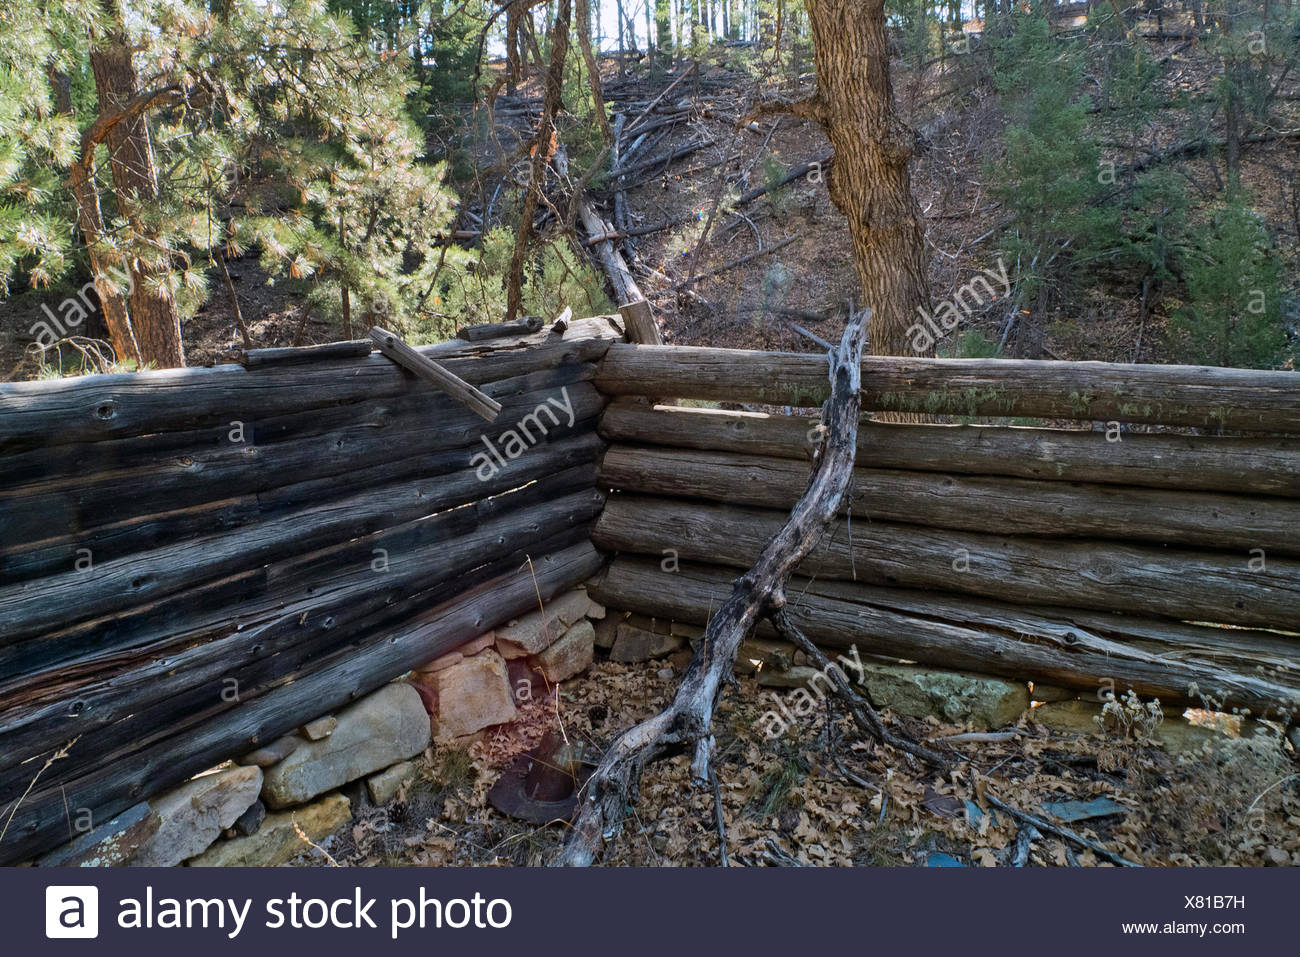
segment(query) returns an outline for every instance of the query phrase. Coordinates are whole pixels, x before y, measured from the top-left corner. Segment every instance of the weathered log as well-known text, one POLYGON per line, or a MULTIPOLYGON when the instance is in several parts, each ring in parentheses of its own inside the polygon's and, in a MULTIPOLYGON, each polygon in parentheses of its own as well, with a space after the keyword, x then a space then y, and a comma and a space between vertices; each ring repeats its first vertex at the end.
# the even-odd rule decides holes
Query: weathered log
POLYGON ((209 535, 94 564, 89 570, 72 570, 31 583, 22 583, 0 588, 0 647, 104 616, 119 616, 124 610, 206 582, 213 581, 274 560, 375 532, 523 484, 554 455, 544 446, 530 450, 498 469, 486 480, 480 480, 474 463, 467 458, 464 468, 451 475, 389 484, 329 502, 315 504, 229 533, 209 535))
MULTIPOLYGON (((1294 373, 1205 367, 993 359, 932 359, 872 355, 863 359, 864 410, 987 417, 1020 416, 1143 423, 1203 428, 1300 434, 1300 380, 1294 373)), ((819 405, 829 392, 819 373, 821 356, 696 347, 659 347, 615 343, 608 351, 597 372, 597 386, 610 395, 674 395, 688 398, 807 407, 819 405)))
MULTIPOLYGON (((216 427, 286 413, 331 407, 340 403, 423 392, 429 388, 376 352, 363 358, 317 362, 284 368, 245 369, 238 364, 0 385, 0 451, 7 453, 33 448, 180 430, 216 427)), ((604 317, 575 321, 562 338, 545 333, 478 344, 458 340, 418 350, 472 385, 492 382, 567 363, 591 361, 602 356, 615 334, 604 317)))
MULTIPOLYGON (((0 649, 0 669, 6 676, 0 692, 15 701, 48 685, 73 690, 79 681, 94 679, 147 658, 168 659, 182 649, 224 638, 233 625, 242 631, 281 614, 287 608, 310 608, 313 601, 324 601, 340 581, 346 585, 354 574, 374 572, 376 563, 387 568, 383 576, 371 575, 371 584, 393 582, 410 569, 411 555, 427 549, 435 532, 449 540, 473 535, 478 524, 494 521, 498 514, 519 513, 543 503, 591 490, 595 464, 589 462, 563 469, 519 491, 446 512, 430 519, 302 556, 295 556, 110 616, 80 622, 62 631, 0 649)), ((500 533, 501 543, 518 546, 533 523, 524 514, 517 531, 500 533)), ((389 595, 386 606, 400 605, 405 598, 389 595)), ((328 628, 349 617, 341 612, 328 628)))
MULTIPOLYGON (((1300 554, 1300 503, 1294 500, 1005 478, 973 477, 954 474, 860 468, 855 470, 850 509, 854 518, 997 534, 1012 528, 1017 535, 1072 537, 1200 546, 1249 554, 1251 549, 1263 549, 1265 554, 1300 554)), ((629 492, 783 509, 796 503, 806 484, 806 466, 793 459, 688 450, 613 445, 604 455, 601 477, 608 485, 629 492)))
POLYGON ((541 317, 527 316, 508 322, 487 323, 462 327, 457 330, 457 338, 473 342, 519 335, 525 335, 539 332, 544 324, 541 317))
POLYGON ((251 349, 245 353, 241 361, 242 365, 251 368, 272 365, 281 366, 320 361, 325 359, 358 358, 367 356, 374 350, 374 345, 370 339, 353 340, 298 347, 282 347, 251 349))
MULTIPOLYGON (((1091 693, 1114 688, 1120 696, 1129 688, 1169 705, 1250 709, 1256 716, 1284 717, 1300 709, 1300 677, 1294 667, 1294 646, 1284 638, 1268 633, 1186 626, 1171 634, 1167 623, 1054 608, 1034 608, 951 595, 805 578, 790 581, 788 611, 807 635, 824 648, 846 649, 856 645, 861 654, 908 660, 948 670, 964 670, 1079 689, 1091 693)), ((698 625, 705 623, 728 592, 732 570, 683 562, 675 571, 663 571, 661 559, 619 556, 589 588, 594 598, 612 607, 698 625)), ((764 627, 759 634, 776 636, 764 627)))
MULTIPOLYGON (((645 299, 644 298, 623 257, 615 248, 613 242, 605 241, 594 244, 598 260, 610 283, 616 301, 623 303, 645 299)), ((578 212, 583 228, 591 236, 607 234, 612 231, 612 227, 596 213, 589 200, 584 196, 579 199, 578 212)))
MULTIPOLYGON (((236 423, 224 422, 205 429, 189 429, 118 438, 108 441, 63 445, 0 456, 0 487, 16 490, 23 486, 77 483, 104 472, 162 466, 204 449, 226 450, 291 442, 343 432, 344 443, 330 459, 348 455, 356 437, 400 430, 446 433, 455 444, 473 443, 488 428, 480 418, 450 398, 422 387, 403 394, 380 396, 310 409, 250 414, 236 423), (428 421, 437 421, 439 429, 428 429, 428 421)), ((574 383, 590 381, 594 375, 593 363, 566 363, 482 384, 485 391, 506 405, 526 406, 530 393, 557 390, 574 383)), ((426 434, 425 444, 447 441, 439 437, 426 434)))
MULTIPOLYGON (((56 788, 37 787, 17 808, 0 851, 0 863, 14 863, 66 840, 65 807, 88 808, 97 820, 105 820, 144 797, 165 789, 233 754, 243 753, 327 711, 349 703, 408 670, 536 606, 539 598, 547 599, 589 577, 600 567, 601 559, 585 542, 474 588, 458 598, 426 612, 395 641, 389 628, 367 638, 309 675, 265 689, 250 689, 242 704, 200 719, 195 725, 141 747, 130 747, 106 758, 101 769, 56 788)), ((68 760, 78 759, 76 746, 68 760)), ((8 819, 9 806, 0 811, 8 819)))
MULTIPOLYGON (((1300 631, 1300 560, 1270 558, 1261 569, 1256 556, 1131 546, 1096 541, 1046 542, 1035 539, 870 522, 841 523, 806 559, 801 570, 815 577, 959 592, 1025 604, 1060 605, 1195 621, 1300 631)), ((621 495, 610 499, 593 533, 594 544, 606 550, 656 555, 673 553, 682 559, 746 568, 780 526, 782 512, 621 495)))
MULTIPOLYGON (((240 608, 219 637, 195 645, 179 636, 167 636, 149 648, 111 656, 99 653, 91 658, 8 685, 0 694, 0 802, 14 796, 5 790, 6 770, 56 748, 78 733, 102 749, 105 741, 95 732, 177 695, 189 695, 189 705, 179 699, 182 710, 218 698, 232 680, 237 688, 256 687, 265 680, 266 666, 287 667, 290 674, 368 630, 366 623, 390 622, 400 628, 407 618, 460 592, 476 569, 508 558, 517 565, 528 548, 561 537, 565 546, 575 544, 585 525, 598 513, 602 498, 588 488, 555 498, 554 485, 548 493, 501 515, 487 516, 464 532, 445 521, 436 524, 443 541, 391 552, 380 537, 374 540, 385 552, 386 572, 376 574, 368 548, 345 568, 336 567, 300 583, 282 608, 269 609, 256 619, 240 608)), ((129 740, 130 728, 119 728, 121 741, 129 740)), ((153 730, 143 724, 140 734, 153 730)))
POLYGON ((622 823, 629 799, 635 792, 644 766, 673 747, 693 748, 691 775, 697 784, 712 781, 712 717, 725 687, 730 682, 737 651, 759 621, 785 605, 784 587, 795 569, 821 539, 838 511, 851 477, 860 409, 860 362, 870 310, 866 309, 850 317, 839 346, 828 354, 831 395, 823 410, 824 439, 805 494, 777 531, 764 543, 753 565, 734 583, 731 592, 708 622, 707 630, 683 677, 672 703, 657 715, 622 733, 611 745, 586 784, 576 820, 557 862, 572 866, 589 865, 622 823))
MULTIPOLYGON (((857 466, 1151 487, 1300 497, 1300 440, 1285 438, 1203 436, 1123 432, 1110 442, 1102 431, 961 425, 911 425, 862 422, 859 433, 857 466)), ((610 404, 601 418, 600 433, 610 440, 808 460, 817 439, 815 418, 682 407, 652 408, 634 399, 620 399, 610 404)))
MULTIPOLYGON (((366 489, 406 480, 427 480, 463 470, 471 455, 485 448, 480 444, 479 448, 463 447, 394 460, 233 498, 201 505, 140 516, 94 528, 92 532, 77 532, 20 546, 0 552, 0 567, 7 582, 16 582, 64 572, 86 556, 80 550, 92 542, 95 561, 117 559, 199 535, 209 535, 277 517, 301 506, 320 503, 366 489)), ((572 429, 548 436, 548 443, 559 443, 572 436, 587 436, 595 431, 595 417, 578 417, 572 429)), ((566 445, 553 465, 572 464, 585 453, 566 445)))
POLYGON ((457 400, 491 423, 502 409, 500 403, 449 371, 441 365, 411 347, 397 334, 376 326, 371 329, 370 334, 382 353, 396 363, 457 400))
MULTIPOLYGON (((119 530, 131 520, 167 512, 189 509, 254 493, 264 493, 261 512, 268 515, 291 504, 293 499, 275 491, 311 479, 339 478, 338 483, 324 483, 319 489, 325 498, 347 491, 361 474, 391 463, 406 463, 405 474, 439 474, 464 467, 475 453, 485 451, 484 441, 500 444, 503 433, 516 429, 525 418, 532 432, 545 425, 551 439, 567 434, 599 411, 604 400, 587 381, 589 364, 533 374, 536 389, 517 396, 505 396, 504 412, 490 426, 444 397, 438 404, 378 401, 356 409, 347 425, 295 441, 277 441, 273 427, 250 421, 240 442, 207 442, 183 455, 139 455, 126 467, 62 480, 23 486, 0 493, 0 509, 12 547, 0 548, 0 568, 9 576, 23 577, 21 556, 33 541, 46 550, 63 535, 98 553, 98 529, 110 524, 119 530), (572 428, 561 410, 532 417, 550 399, 560 402, 561 389, 575 419, 572 428), (429 413, 441 413, 438 429, 429 428, 429 413)), ((201 523, 201 509, 190 513, 196 523, 201 523)))
POLYGON ((649 303, 643 298, 620 305, 619 312, 624 321, 631 341, 639 343, 662 344, 663 340, 649 303))

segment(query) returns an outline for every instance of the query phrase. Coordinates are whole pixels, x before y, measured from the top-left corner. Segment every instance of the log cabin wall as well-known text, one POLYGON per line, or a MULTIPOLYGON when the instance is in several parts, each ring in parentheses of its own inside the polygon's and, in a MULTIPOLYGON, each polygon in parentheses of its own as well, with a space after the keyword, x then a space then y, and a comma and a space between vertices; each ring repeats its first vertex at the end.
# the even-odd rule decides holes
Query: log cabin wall
MULTIPOLYGON (((1293 373, 1160 366, 874 357, 863 360, 864 409, 922 414, 925 424, 862 423, 851 506, 787 588, 798 625, 820 644, 931 665, 1088 690, 1131 688, 1166 704, 1236 708, 1293 723, 1300 706, 1300 388, 1293 373), (1032 426, 989 423, 992 416, 1039 419, 1032 426)), ((600 469, 610 496, 592 535, 596 546, 615 556, 590 593, 609 607, 699 625, 715 610, 805 489, 817 434, 814 408, 828 393, 824 358, 731 350, 615 344, 602 361, 595 384, 615 399, 602 416, 600 434, 611 443, 600 469), (650 404, 648 396, 667 396, 778 408, 773 414, 650 404)))
POLYGON ((420 350, 504 405, 491 424, 360 343, 250 353, 248 364, 0 385, 0 827, 8 820, 0 862, 23 860, 70 837, 70 814, 89 811, 96 823, 222 760, 243 754, 522 613, 598 571, 600 560, 588 537, 604 496, 596 489, 597 419, 606 401, 593 385, 595 366, 615 335, 606 319, 574 321, 566 330, 472 344, 458 341, 420 350), (522 422, 529 441, 510 444, 522 422))

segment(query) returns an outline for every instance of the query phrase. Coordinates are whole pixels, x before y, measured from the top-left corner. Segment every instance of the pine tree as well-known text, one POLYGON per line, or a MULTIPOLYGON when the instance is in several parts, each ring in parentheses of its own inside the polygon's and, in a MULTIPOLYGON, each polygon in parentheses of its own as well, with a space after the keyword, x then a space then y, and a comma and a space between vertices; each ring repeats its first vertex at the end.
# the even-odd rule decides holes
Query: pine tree
POLYGON ((1183 362, 1245 368, 1270 368, 1281 362, 1287 341, 1281 326, 1281 270, 1267 230, 1244 193, 1238 192, 1216 209, 1189 255, 1184 276, 1188 299, 1174 315, 1170 328, 1171 345, 1176 356, 1183 362))
POLYGON ((68 272, 72 236, 79 233, 119 357, 176 365, 177 358, 137 334, 151 301, 173 300, 179 319, 188 316, 207 296, 206 270, 222 255, 257 245, 269 270, 304 284, 320 308, 346 318, 383 316, 398 324, 424 299, 433 267, 426 259, 450 219, 451 196, 441 185, 442 167, 424 162, 423 136, 407 115, 411 68, 412 34, 384 21, 368 43, 348 15, 333 15, 324 0, 281 0, 272 18, 259 0, 50 0, 43 4, 0 0, 0 84, 7 92, 0 110, 0 274, 7 279, 25 271, 28 284, 49 284, 68 272), (138 158, 146 145, 155 171, 146 183, 127 182, 115 168, 131 148, 138 158), (136 140, 113 139, 129 120, 136 140))

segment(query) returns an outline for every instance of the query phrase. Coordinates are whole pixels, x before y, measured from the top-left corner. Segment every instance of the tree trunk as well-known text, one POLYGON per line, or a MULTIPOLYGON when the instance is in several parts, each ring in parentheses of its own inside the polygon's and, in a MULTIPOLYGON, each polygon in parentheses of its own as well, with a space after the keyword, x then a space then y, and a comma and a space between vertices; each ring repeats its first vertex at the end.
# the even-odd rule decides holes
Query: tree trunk
POLYGON ((912 354, 907 330, 929 302, 922 217, 912 194, 908 164, 914 152, 914 135, 896 114, 891 79, 883 0, 808 0, 807 8, 813 31, 818 92, 810 110, 826 131, 836 155, 829 181, 831 199, 848 220, 864 302, 873 309, 868 345, 872 354, 912 354))
MULTIPOLYGON (((141 360, 163 368, 184 367, 178 309, 170 289, 166 284, 166 263, 162 267, 133 255, 129 261, 130 288, 128 292, 132 323, 141 360)), ((105 136, 118 208, 136 235, 146 239, 155 238, 140 217, 140 206, 156 200, 158 193, 157 173, 147 123, 142 115, 135 115, 113 125, 105 136)), ((117 0, 101 0, 110 27, 106 35, 94 38, 90 55, 101 116, 119 113, 139 91, 138 78, 131 59, 131 46, 117 0)))
POLYGON ((551 31, 551 62, 545 77, 542 117, 532 147, 529 183, 523 199, 520 222, 515 241, 507 284, 507 309, 505 321, 511 322, 519 315, 522 308, 524 269, 534 216, 554 147, 555 118, 562 104, 563 69, 569 46, 569 31, 572 14, 572 0, 560 0, 551 31))
MULTIPOLYGON (((140 361, 139 349, 134 337, 124 297, 108 273, 108 266, 102 251, 104 232, 102 213, 97 187, 94 182, 92 145, 89 151, 83 151, 70 167, 69 185, 77 205, 77 223, 86 244, 92 279, 109 334, 110 341, 118 361, 140 361)), ((57 110, 64 114, 72 115, 69 78, 65 75, 51 72, 50 78, 57 110)))

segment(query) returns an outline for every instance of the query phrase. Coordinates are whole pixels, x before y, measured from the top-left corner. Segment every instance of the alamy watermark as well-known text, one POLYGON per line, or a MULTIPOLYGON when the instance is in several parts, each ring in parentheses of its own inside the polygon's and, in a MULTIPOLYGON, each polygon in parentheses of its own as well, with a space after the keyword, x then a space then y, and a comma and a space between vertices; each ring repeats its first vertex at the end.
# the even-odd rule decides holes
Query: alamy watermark
POLYGON ((487 451, 474 453, 469 463, 479 481, 489 481, 512 460, 516 459, 532 446, 541 442, 551 429, 560 426, 560 416, 556 414, 556 409, 567 416, 567 427, 573 427, 576 417, 574 406, 565 386, 561 390, 562 402, 551 396, 535 407, 533 411, 521 418, 515 427, 502 433, 495 444, 486 434, 480 437, 487 451), (549 426, 543 422, 543 415, 551 421, 549 426))
POLYGON ((857 683, 862 683, 865 676, 865 669, 855 644, 850 649, 851 659, 842 655, 812 676, 804 686, 796 687, 792 695, 794 707, 788 707, 780 695, 769 693, 777 708, 765 712, 760 718, 765 737, 771 740, 784 735, 797 719, 806 718, 816 713, 821 702, 825 700, 826 690, 833 686, 836 674, 845 681, 849 680, 840 664, 857 672, 857 683))
POLYGON ((950 332, 965 318, 970 316, 975 307, 1000 298, 990 280, 996 280, 1002 287, 1001 297, 1006 297, 1012 288, 1004 261, 1000 256, 997 261, 997 271, 987 269, 957 289, 952 298, 939 304, 933 313, 929 313, 921 306, 916 307, 921 319, 909 327, 906 332, 913 350, 919 354, 930 354, 934 346, 946 332, 950 332))

